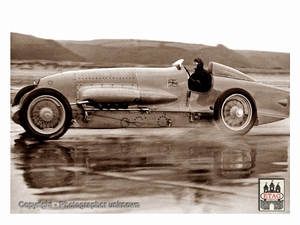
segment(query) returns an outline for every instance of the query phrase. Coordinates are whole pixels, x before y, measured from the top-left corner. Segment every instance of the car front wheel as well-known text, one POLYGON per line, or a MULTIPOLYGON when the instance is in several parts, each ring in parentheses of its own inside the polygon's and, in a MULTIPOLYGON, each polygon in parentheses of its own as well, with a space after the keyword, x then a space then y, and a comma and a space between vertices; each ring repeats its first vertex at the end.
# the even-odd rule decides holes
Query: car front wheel
POLYGON ((71 122, 72 112, 70 105, 68 101, 62 94, 55 90, 47 88, 39 88, 41 89, 36 89, 29 93, 24 100, 20 112, 20 119, 21 123, 24 128, 29 134, 35 138, 44 140, 49 139, 56 139, 60 137, 67 131, 70 126, 71 122))

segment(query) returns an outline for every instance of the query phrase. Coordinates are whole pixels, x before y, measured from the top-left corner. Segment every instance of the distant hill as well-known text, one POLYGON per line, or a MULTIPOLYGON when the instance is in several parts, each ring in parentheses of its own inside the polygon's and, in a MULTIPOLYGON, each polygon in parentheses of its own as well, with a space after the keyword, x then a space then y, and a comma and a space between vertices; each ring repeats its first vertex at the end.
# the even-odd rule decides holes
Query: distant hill
POLYGON ((60 44, 71 51, 84 57, 89 61, 93 61, 95 63, 109 63, 113 62, 117 63, 124 63, 148 65, 170 65, 170 63, 182 58, 185 59, 186 63, 191 64, 195 57, 200 57, 207 63, 212 60, 215 61, 236 67, 248 67, 251 65, 244 56, 223 46, 211 47, 203 45, 197 45, 169 42, 138 40, 97 40, 93 41, 59 41, 60 44))
POLYGON ((270 52, 258 51, 240 50, 236 52, 238 52, 245 57, 248 62, 250 62, 250 67, 253 68, 261 68, 280 69, 290 69, 290 53, 286 53, 270 52))
POLYGON ((69 61, 76 61, 80 62, 82 61, 86 61, 84 58, 67 49, 62 46, 56 41, 52 40, 37 38, 33 36, 20 34, 16 33, 11 33, 11 60, 39 60, 62 61, 60 60, 69 61))
POLYGON ((71 40, 65 41, 43 39, 21 34, 11 33, 11 60, 40 60, 88 62, 96 65, 107 66, 122 66, 126 65, 131 66, 139 65, 152 66, 166 66, 179 59, 184 58, 186 65, 191 65, 194 58, 201 57, 207 66, 209 61, 215 61, 236 68, 252 68, 275 69, 290 69, 290 53, 267 52, 244 50, 246 51, 236 50, 232 50, 222 45, 214 46, 209 46, 198 44, 194 44, 170 42, 142 40, 120 39, 115 40, 111 39, 104 39, 85 41, 75 41, 71 40))

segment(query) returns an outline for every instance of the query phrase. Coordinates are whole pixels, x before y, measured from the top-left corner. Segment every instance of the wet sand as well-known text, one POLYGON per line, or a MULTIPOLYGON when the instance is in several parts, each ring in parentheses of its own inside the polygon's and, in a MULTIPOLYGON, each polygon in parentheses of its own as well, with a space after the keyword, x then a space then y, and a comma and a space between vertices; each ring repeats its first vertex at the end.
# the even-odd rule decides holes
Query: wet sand
POLYGON ((286 183, 285 192, 286 204, 285 213, 289 213, 289 119, 283 121, 254 128, 247 135, 238 138, 218 135, 214 127, 205 130, 168 128, 164 129, 111 129, 101 130, 71 129, 59 140, 40 143, 28 137, 24 138, 18 134, 23 132, 21 127, 12 123, 11 144, 12 213, 258 213, 258 178, 284 178, 286 183), (50 207, 31 209, 23 205, 28 202, 48 202, 50 207), (123 202, 137 205, 127 207, 122 207, 123 202), (80 209, 79 203, 89 204, 80 209), (99 204, 97 208, 91 208, 91 204, 99 204), (100 204, 106 203, 105 207, 100 204))

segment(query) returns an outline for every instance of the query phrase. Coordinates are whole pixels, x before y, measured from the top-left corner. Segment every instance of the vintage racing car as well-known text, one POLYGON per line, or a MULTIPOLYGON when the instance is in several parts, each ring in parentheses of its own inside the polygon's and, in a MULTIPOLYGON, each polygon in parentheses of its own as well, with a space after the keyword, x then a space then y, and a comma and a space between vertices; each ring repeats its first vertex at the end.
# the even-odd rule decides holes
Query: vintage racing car
POLYGON ((289 91, 257 82, 249 76, 237 70, 215 62, 210 62, 207 69, 212 75, 208 90, 201 92, 188 89, 189 72, 183 65, 183 59, 177 61, 167 68, 105 68, 63 72, 41 78, 36 84, 29 85, 21 89, 16 95, 12 104, 12 120, 23 127, 29 135, 37 139, 56 139, 62 136, 70 127, 89 128, 103 128, 178 127, 201 127, 203 119, 209 119, 215 122, 220 130, 231 134, 246 134, 254 126, 278 121, 289 117, 290 100, 289 91))

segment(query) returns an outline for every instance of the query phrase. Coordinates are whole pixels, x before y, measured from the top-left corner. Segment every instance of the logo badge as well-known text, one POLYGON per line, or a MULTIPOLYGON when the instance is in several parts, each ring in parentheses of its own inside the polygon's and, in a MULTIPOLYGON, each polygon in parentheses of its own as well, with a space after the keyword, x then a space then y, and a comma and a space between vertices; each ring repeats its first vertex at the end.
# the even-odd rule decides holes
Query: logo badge
POLYGON ((285 200, 284 195, 285 187, 285 183, 283 178, 269 178, 265 179, 261 178, 260 180, 259 178, 259 210, 262 211, 284 211, 285 209, 285 200))
POLYGON ((177 87, 178 85, 178 80, 176 79, 172 79, 168 78, 167 81, 168 85, 166 86, 171 87, 177 87))

